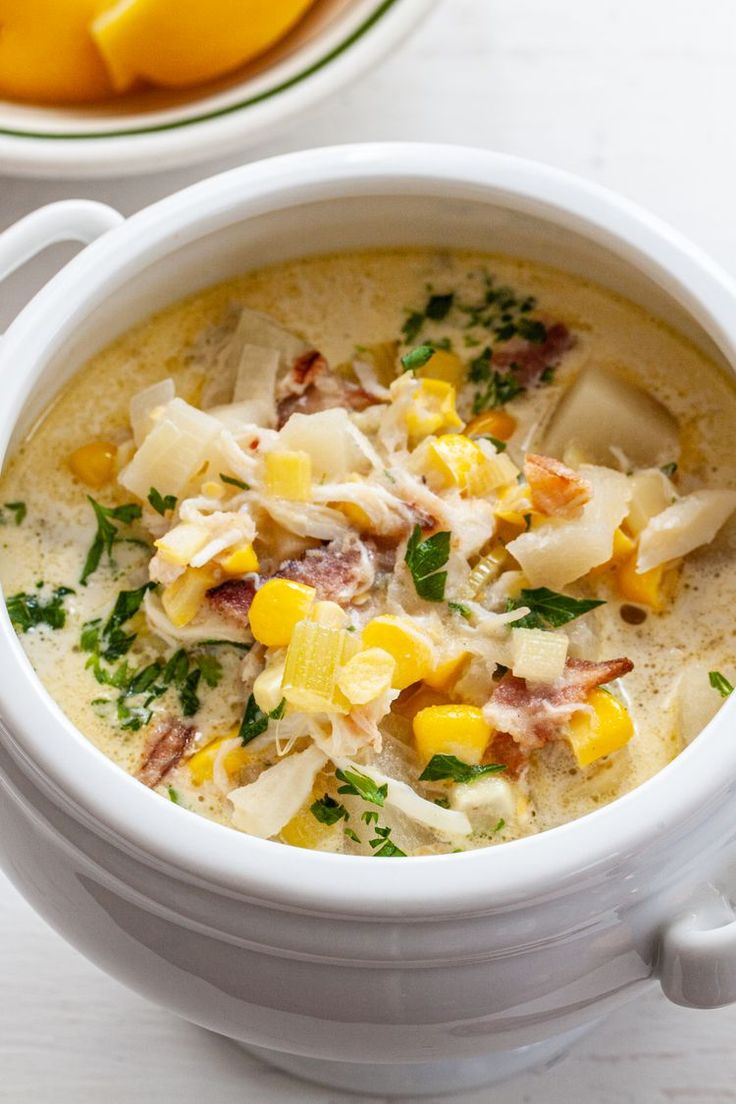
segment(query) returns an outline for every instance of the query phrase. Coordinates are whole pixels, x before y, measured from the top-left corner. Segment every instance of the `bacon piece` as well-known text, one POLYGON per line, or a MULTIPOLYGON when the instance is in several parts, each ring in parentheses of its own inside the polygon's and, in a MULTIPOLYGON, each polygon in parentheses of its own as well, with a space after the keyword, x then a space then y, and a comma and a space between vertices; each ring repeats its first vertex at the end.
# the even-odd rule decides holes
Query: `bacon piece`
POLYGON ((324 547, 308 550, 301 559, 287 561, 280 566, 274 577, 285 578, 314 587, 317 592, 318 599, 334 601, 342 605, 348 605, 357 594, 370 588, 374 577, 373 557, 369 549, 359 540, 348 538, 345 542, 334 541, 324 547))
POLYGON ((243 627, 247 627, 249 622, 248 618, 249 610, 256 592, 255 582, 251 579, 230 579, 207 591, 207 600, 216 613, 243 627))
POLYGON ((293 392, 280 400, 277 406, 277 425, 280 429, 294 413, 312 414, 337 407, 342 407, 354 411, 361 411, 380 402, 381 400, 353 383, 331 374, 327 377, 323 374, 318 378, 318 382, 310 384, 302 393, 293 392))
POLYGON ((186 723, 180 718, 170 717, 158 723, 153 733, 153 740, 146 753, 143 763, 135 777, 145 785, 152 788, 158 785, 169 771, 177 765, 195 737, 197 731, 195 726, 186 723))
POLYGON ((492 365, 497 369, 509 369, 514 367, 515 377, 521 385, 528 388, 538 384, 545 369, 558 367, 564 354, 574 346, 576 339, 563 323, 558 322, 547 327, 545 340, 539 343, 527 342, 518 347, 512 346, 499 350, 494 350, 492 365))
POLYGON ((302 394, 306 388, 314 383, 320 374, 327 369, 327 361, 319 351, 312 349, 297 357, 292 366, 291 372, 293 389, 297 394, 302 394))
POLYGON ((502 732, 497 732, 483 757, 482 764, 503 764, 506 768, 503 777, 512 778, 519 778, 528 766, 528 756, 508 733, 502 732))
POLYGON ((590 483, 560 461, 550 457, 536 454, 527 454, 523 470, 530 489, 533 508, 543 514, 571 518, 579 516, 586 503, 590 501, 591 495, 590 483))
POLYGON ((568 659, 562 677, 551 684, 532 684, 509 673, 504 675, 484 709, 485 716, 498 732, 509 734, 525 754, 561 737, 566 723, 572 714, 583 705, 588 694, 592 689, 625 675, 634 668, 631 659, 623 657, 597 663, 580 659, 568 659))

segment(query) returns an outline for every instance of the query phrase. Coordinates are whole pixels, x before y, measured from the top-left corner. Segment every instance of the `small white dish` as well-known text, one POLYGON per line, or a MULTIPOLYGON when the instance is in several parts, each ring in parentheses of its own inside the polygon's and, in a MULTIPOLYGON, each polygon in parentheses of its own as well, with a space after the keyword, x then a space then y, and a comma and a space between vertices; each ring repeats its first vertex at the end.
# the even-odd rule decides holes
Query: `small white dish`
POLYGON ((100 104, 60 107, 0 100, 0 174, 24 177, 88 178, 143 174, 198 163, 250 147, 295 119, 299 114, 371 68, 414 29, 431 7, 435 0, 316 0, 315 5, 292 31, 269 52, 234 73, 205 85, 177 92, 153 89, 100 104))

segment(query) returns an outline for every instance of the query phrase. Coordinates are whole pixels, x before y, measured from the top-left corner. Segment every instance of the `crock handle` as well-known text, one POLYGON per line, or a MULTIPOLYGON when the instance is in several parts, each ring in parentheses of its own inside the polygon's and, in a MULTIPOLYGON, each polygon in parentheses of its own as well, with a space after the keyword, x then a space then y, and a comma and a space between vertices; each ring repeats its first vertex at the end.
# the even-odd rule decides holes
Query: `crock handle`
POLYGON ((26 216, 0 234, 0 281, 49 246, 64 241, 76 241, 87 244, 119 225, 123 220, 123 216, 111 207, 98 202, 83 200, 64 200, 42 207, 26 216))
POLYGON ((736 921, 733 910, 723 898, 715 910, 712 903, 681 916, 664 931, 660 943, 658 970, 663 991, 668 998, 676 1004, 691 1008, 710 1009, 736 1003, 736 921))

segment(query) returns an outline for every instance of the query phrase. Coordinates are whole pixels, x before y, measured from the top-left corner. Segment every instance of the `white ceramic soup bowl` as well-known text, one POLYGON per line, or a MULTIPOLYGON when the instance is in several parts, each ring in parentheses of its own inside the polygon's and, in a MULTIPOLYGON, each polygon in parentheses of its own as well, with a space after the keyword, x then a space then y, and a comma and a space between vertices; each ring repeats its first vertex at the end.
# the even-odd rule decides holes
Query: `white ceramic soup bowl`
MULTIPOLYGON (((40 685, 3 611, 0 620, 0 858, 19 890, 62 935, 119 980, 185 1018, 252 1047, 276 1065, 334 1085, 378 1092, 447 1092, 509 1075, 556 1055, 614 1008, 660 981, 671 1000, 708 1008, 736 1000, 736 925, 727 896, 734 879, 736 745, 732 702, 670 766, 639 789, 584 818, 539 836, 472 853, 385 861, 304 851, 242 835, 169 804, 117 768, 79 734, 40 685)), ((84 202, 62 203, 35 213, 0 238, 0 273, 56 239, 99 237, 59 273, 20 314, 0 343, 0 451, 11 453, 43 409, 86 358, 155 309, 195 290, 255 266, 317 252, 387 245, 457 246, 509 252, 583 274, 635 299, 685 332, 724 365, 736 362, 736 288, 726 275, 672 231, 620 199, 551 169, 474 150, 420 145, 369 145, 310 151, 247 166, 192 186, 124 221, 112 210, 84 202)))

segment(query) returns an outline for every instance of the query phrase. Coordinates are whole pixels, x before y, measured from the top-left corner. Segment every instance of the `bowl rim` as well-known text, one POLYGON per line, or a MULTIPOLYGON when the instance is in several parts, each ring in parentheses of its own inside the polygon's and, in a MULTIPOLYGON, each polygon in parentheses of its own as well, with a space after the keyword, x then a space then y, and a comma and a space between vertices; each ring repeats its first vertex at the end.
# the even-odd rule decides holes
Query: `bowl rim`
POLYGON ((223 155, 240 144, 252 144, 268 134, 278 122, 291 120, 364 73, 394 47, 434 8, 434 0, 370 0, 371 6, 357 27, 349 25, 346 33, 298 71, 267 88, 238 101, 176 119, 145 125, 122 126, 118 129, 79 131, 72 129, 50 132, 27 127, 0 125, 0 162, 10 174, 82 177, 157 171, 203 160, 206 156, 223 155))
MULTIPOLYGON (((185 878, 282 907, 351 915, 427 919, 516 907, 572 891, 621 869, 668 833, 677 834, 701 821, 729 789, 736 767, 736 748, 728 727, 736 712, 736 700, 729 701, 695 741, 652 778, 619 799, 583 817, 534 836, 461 854, 404 858, 400 863, 375 863, 368 857, 309 851, 251 837, 166 802, 115 765, 73 726, 36 677, 2 606, 0 622, 0 741, 37 781, 85 821, 148 864, 161 865, 185 878)), ((142 210, 78 254, 25 306, 0 343, 0 364, 25 363, 35 375, 52 343, 107 297, 111 288, 172 249, 249 215, 336 197, 409 194, 481 200, 550 219, 604 244, 651 276, 711 334, 731 363, 736 364, 736 283, 700 250, 660 220, 605 189, 552 167, 467 147, 408 143, 375 143, 296 152, 241 167, 197 183, 142 210)), ((8 375, 5 408, 0 413, 0 457, 33 384, 30 372, 8 375)))

